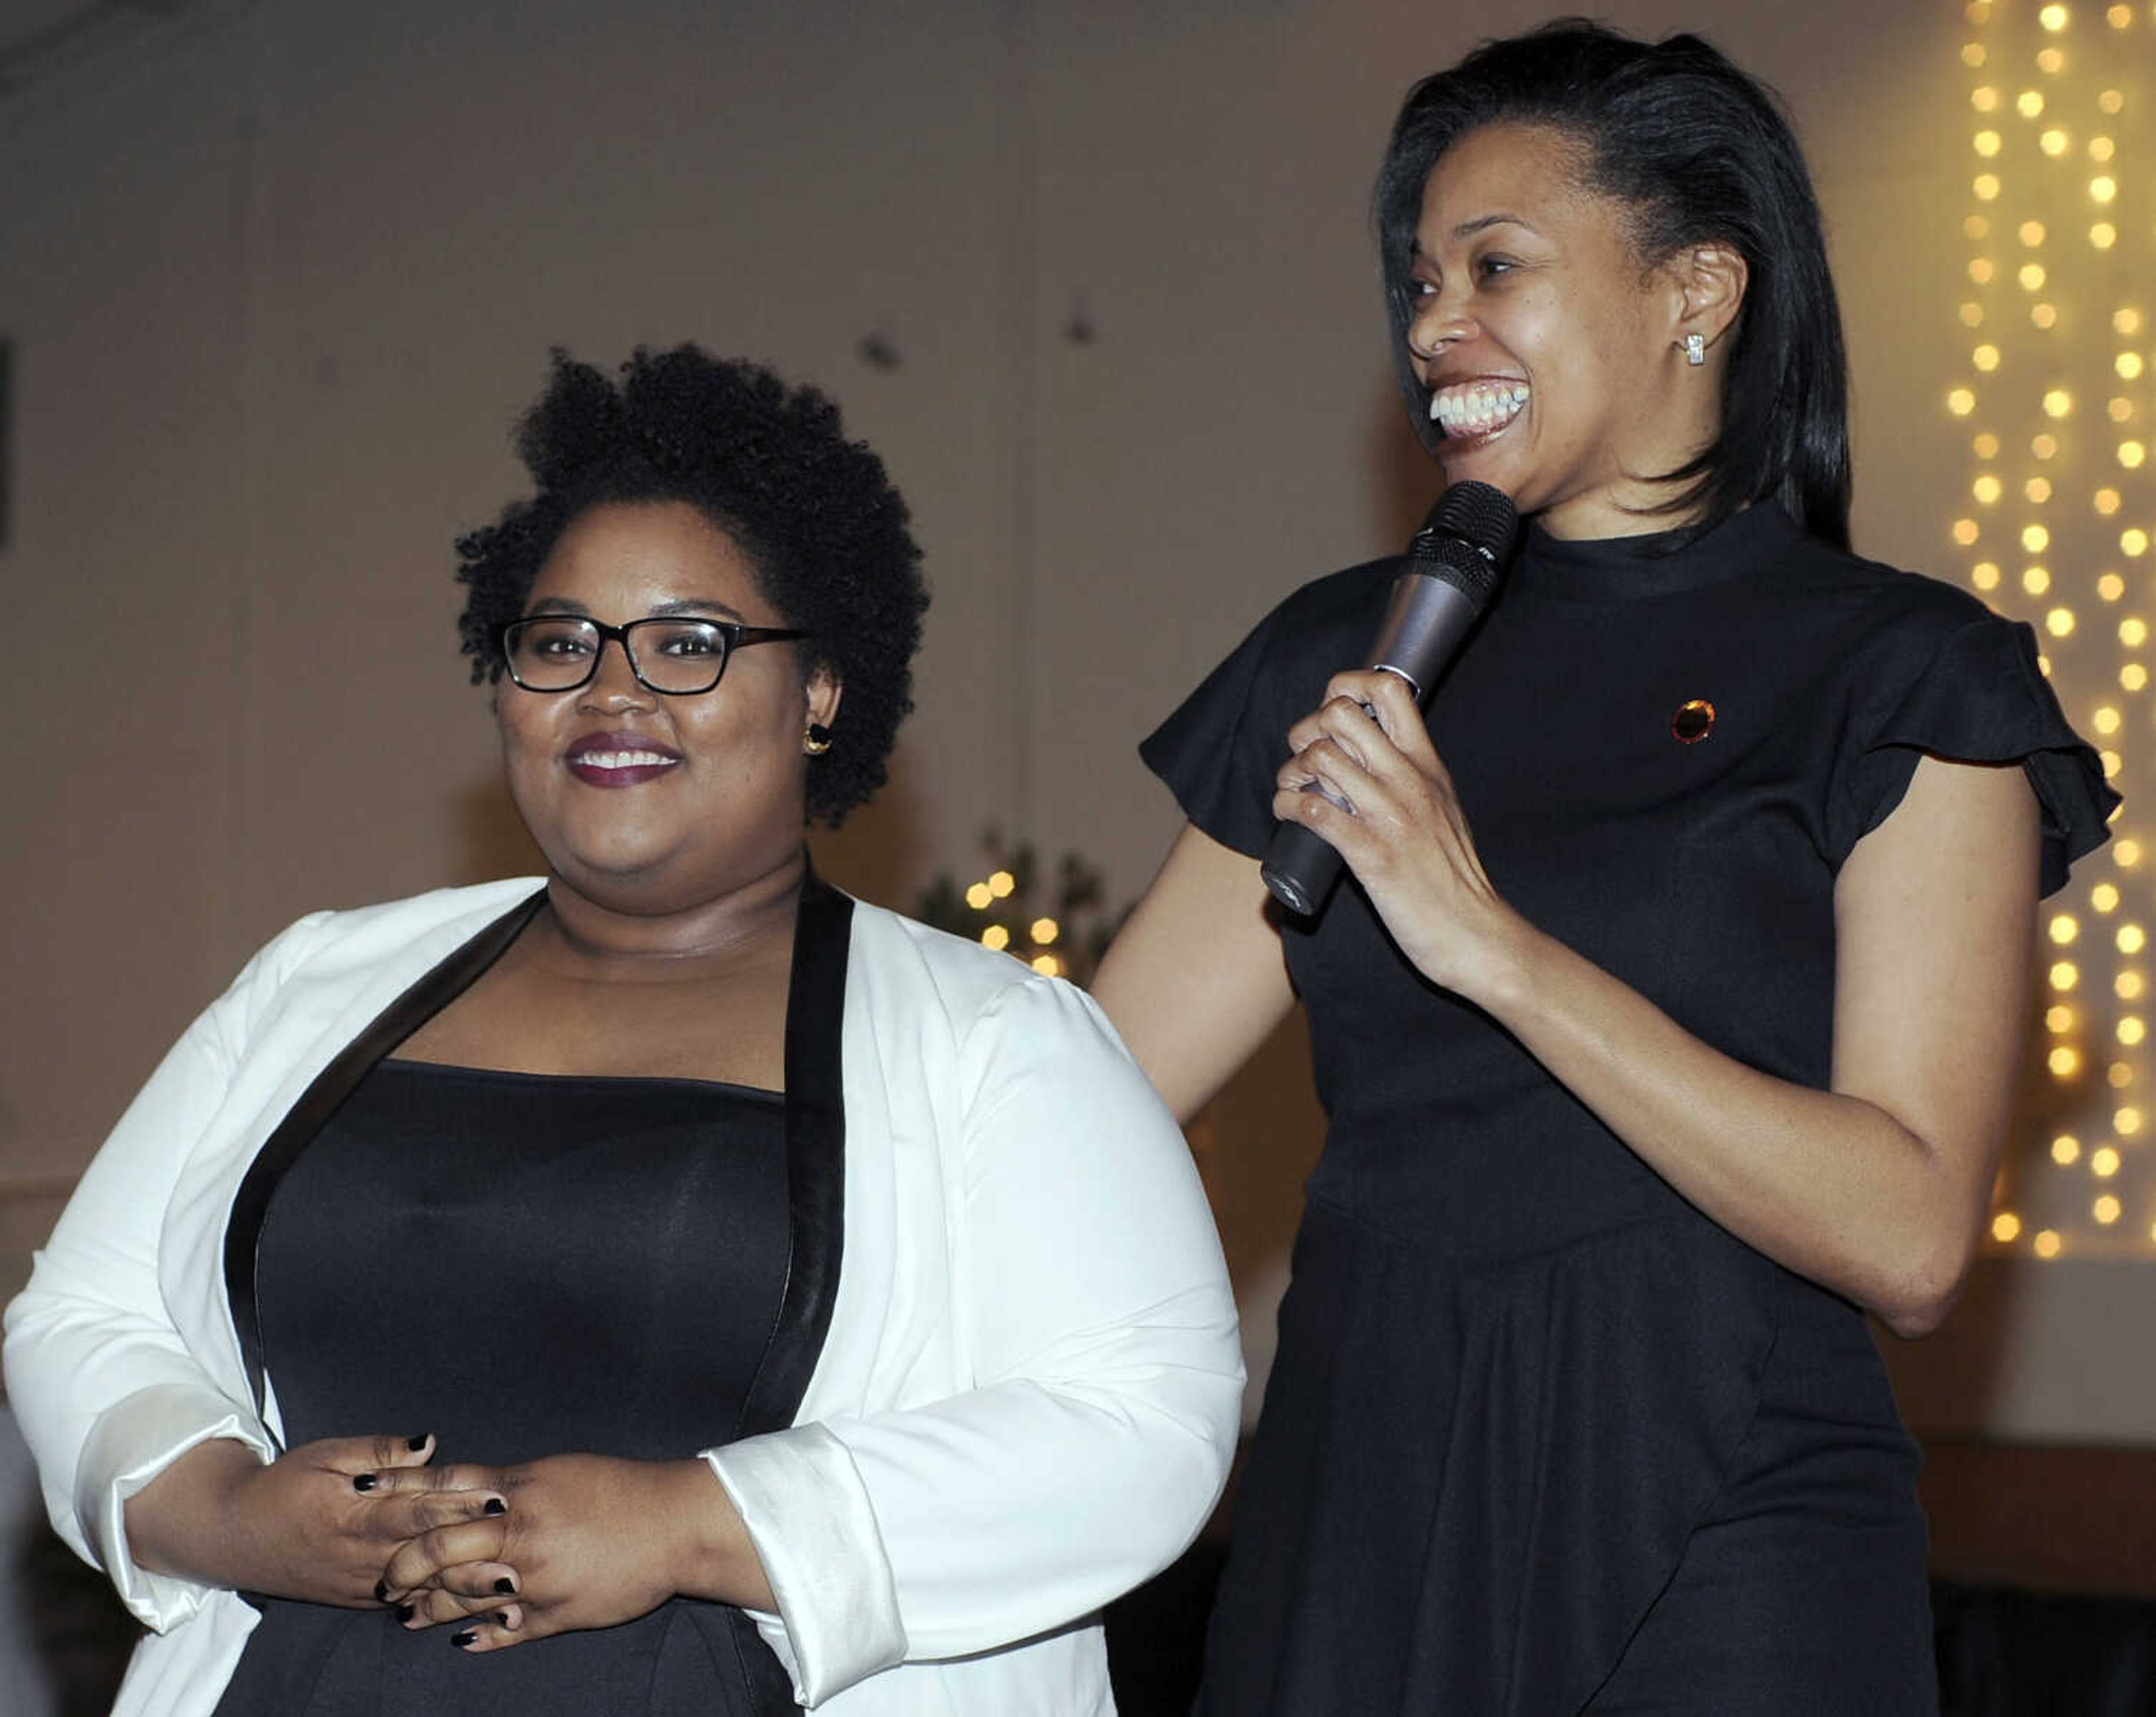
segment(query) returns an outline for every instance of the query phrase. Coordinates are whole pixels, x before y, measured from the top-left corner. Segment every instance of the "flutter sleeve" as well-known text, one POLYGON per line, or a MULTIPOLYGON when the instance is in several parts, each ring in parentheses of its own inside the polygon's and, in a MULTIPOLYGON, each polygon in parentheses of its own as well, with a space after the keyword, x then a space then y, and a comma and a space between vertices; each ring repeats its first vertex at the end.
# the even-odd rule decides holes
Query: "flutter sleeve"
POLYGON ((2040 800, 2042 819, 2041 890, 2046 896, 2065 885, 2070 866, 2102 842, 2120 796, 2108 786, 2099 755, 2071 727, 2039 666, 2035 636, 2027 625, 2009 622, 1973 604, 1958 625, 1926 628, 1859 676, 1867 691, 1853 706, 1828 814, 1837 861, 1899 805, 1922 754, 1977 763, 2020 763, 2040 800))
POLYGON ((1271 808, 1276 772, 1291 753, 1286 735, 1294 722, 1318 707, 1330 674, 1362 658, 1355 653, 1367 645, 1389 582, 1391 563, 1373 563, 1307 584, 1266 616, 1140 746, 1141 758, 1170 788, 1189 821, 1219 843, 1252 857, 1264 856, 1276 824, 1271 808))

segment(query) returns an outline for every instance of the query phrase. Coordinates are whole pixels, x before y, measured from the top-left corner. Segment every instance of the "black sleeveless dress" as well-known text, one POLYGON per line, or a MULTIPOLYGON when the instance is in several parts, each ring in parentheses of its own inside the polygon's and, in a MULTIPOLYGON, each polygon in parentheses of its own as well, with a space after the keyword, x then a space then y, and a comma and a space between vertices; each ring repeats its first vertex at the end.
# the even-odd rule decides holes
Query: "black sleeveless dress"
MULTIPOLYGON (((256 1245, 255 1305, 290 1446, 364 1429, 434 1432, 440 1460, 507 1464, 568 1451, 674 1459, 743 1434, 742 1413, 778 1323, 790 1254, 784 1102, 778 1093, 692 1081, 528 1076, 388 1060, 376 1064, 281 1175, 267 1199, 256 1245)), ((351 1611, 258 1596, 263 1615, 218 1708, 219 1717, 546 1717, 546 1714, 732 1717, 793 1708, 778 1662, 733 1609, 680 1599, 616 1628, 562 1634, 504 1653, 469 1657, 449 1645, 450 1627, 408 1633, 384 1610, 351 1611)))
MULTIPOLYGON (((1853 1306, 1757 1253, 1693 1210, 1490 1018, 1413 970, 1349 876, 1317 920, 1289 923, 1286 959, 1308 1011, 1327 1141, 1311 1180, 1272 1372, 1209 1638, 1203 1711, 1213 1717, 1558 1717, 1574 1712, 1881 1717, 1935 1709, 1917 1459, 1864 1319, 1853 1306)), ((2112 796, 2039 674, 2031 635, 1948 587, 1829 551, 1765 504, 1705 532, 1578 544, 1532 532, 1505 591, 1437 692, 1429 718, 1495 886, 1532 922, 1635 987, 1703 1040, 1776 1077, 1824 1087, 1831 1053, 1835 876, 1853 846, 1897 805, 1920 754, 2024 764, 2043 805, 2045 887, 2102 838, 2112 796)), ((1367 649, 1396 566, 1381 562, 1310 584, 1277 609, 1142 748, 1197 826, 1240 852, 1262 854, 1288 726, 1317 705, 1327 676, 1367 649)))

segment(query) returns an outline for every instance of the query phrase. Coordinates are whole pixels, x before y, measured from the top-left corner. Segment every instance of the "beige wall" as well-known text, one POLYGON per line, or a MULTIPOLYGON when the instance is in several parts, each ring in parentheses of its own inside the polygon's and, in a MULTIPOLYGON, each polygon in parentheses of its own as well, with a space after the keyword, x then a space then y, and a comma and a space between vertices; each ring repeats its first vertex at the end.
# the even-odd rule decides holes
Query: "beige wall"
MULTIPOLYGON (((530 862, 495 783, 485 707, 454 655, 449 541, 519 488, 505 434, 557 342, 606 362, 635 342, 694 338, 824 383, 883 453, 914 505, 937 593, 914 719, 887 799, 821 851, 839 880, 900 904, 993 823, 1102 863, 1118 897, 1136 892, 1175 826, 1172 805, 1134 760, 1135 741, 1275 598, 1314 573, 1394 547, 1435 486, 1389 398, 1363 211, 1368 177, 1400 89, 1481 33, 1532 21, 1542 8, 1265 0, 1208 3, 786 5, 296 0, 239 8, 0 101, 0 336, 16 342, 15 532, 0 567, 19 648, 1 687, 13 757, 0 863, 10 934, 0 1014, 0 1240, 9 1285, 65 1185, 167 1041, 260 940, 299 912, 490 875, 530 862), (901 355, 887 370, 859 355, 875 332, 901 355)), ((1964 343, 1952 320, 1967 144, 1958 5, 1827 0, 1804 8, 1613 5, 1614 18, 1643 30, 1700 24, 1788 94, 1808 139, 1831 220, 1856 361, 1861 542, 1881 558, 1938 565, 1967 461, 1938 404, 1964 343)), ((1316 1123, 1289 1043, 1224 1105, 1208 1165, 1233 1253, 1261 1319, 1316 1123)), ((2056 1389, 1993 1368, 1981 1393, 1931 1377, 1935 1417, 2156 1437, 2156 1390, 2091 1386, 2061 1421, 2056 1389)), ((2100 1272, 2043 1314, 2070 1335, 2149 1295, 2156 1271, 2100 1272)))

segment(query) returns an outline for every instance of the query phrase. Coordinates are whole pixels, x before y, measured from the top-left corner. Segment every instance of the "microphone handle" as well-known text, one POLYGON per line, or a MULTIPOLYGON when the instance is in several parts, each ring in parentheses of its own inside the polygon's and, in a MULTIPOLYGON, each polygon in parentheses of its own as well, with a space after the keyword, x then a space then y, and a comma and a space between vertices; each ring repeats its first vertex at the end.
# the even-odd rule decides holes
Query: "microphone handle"
MULTIPOLYGON (((1485 603, 1445 576, 1454 569, 1440 566, 1434 572, 1409 571, 1396 578, 1368 667, 1390 671, 1406 681, 1419 704, 1425 703, 1439 675, 1479 617, 1485 603)), ((1317 915, 1337 880, 1342 862, 1338 850, 1305 825, 1284 820, 1277 825, 1260 873, 1272 895, 1287 909, 1305 918, 1317 915)), ((1323 792, 1314 782, 1303 790, 1323 792)))

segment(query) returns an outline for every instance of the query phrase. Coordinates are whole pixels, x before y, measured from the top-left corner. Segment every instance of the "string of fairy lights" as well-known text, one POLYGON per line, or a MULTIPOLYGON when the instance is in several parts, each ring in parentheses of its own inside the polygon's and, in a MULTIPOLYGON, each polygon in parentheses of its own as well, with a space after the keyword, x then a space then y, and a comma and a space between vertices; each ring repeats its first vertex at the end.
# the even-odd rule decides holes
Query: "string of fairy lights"
POLYGON ((2156 1175, 2150 1160, 2149 1016, 2150 834, 2144 795, 2156 789, 2156 697, 2150 696, 2150 614, 2156 612, 2156 494, 2152 494, 2156 265, 2156 3, 2080 6, 1973 0, 1961 52, 1973 116, 1967 291, 1957 314, 1969 338, 1967 374, 1947 393, 1947 411, 1969 434, 1971 508, 1951 527, 1970 585, 2000 611, 2037 627, 2044 668, 2071 720, 2101 748, 2105 772, 2128 799, 2108 842, 2046 906, 2043 1069, 2026 1117, 2031 1149, 2010 1153, 1989 1226, 1994 1249, 2036 1257, 2156 1257, 2156 1175))

